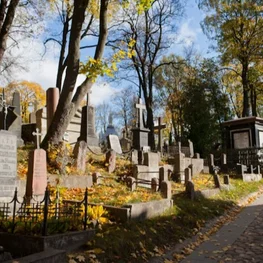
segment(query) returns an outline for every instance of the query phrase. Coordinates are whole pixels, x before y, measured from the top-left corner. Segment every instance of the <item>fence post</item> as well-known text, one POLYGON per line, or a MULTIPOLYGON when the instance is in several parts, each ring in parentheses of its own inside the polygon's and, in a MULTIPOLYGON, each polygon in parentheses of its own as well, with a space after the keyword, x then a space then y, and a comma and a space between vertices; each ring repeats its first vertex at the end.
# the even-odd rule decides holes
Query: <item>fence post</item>
POLYGON ((87 226, 87 222, 88 206, 88 191, 87 187, 86 187, 84 199, 84 210, 85 208, 84 213, 84 230, 86 230, 87 226))
POLYGON ((14 201, 13 212, 12 227, 12 233, 14 233, 15 225, 15 221, 16 209, 17 195, 17 188, 15 188, 14 196, 13 201, 14 201))
POLYGON ((47 224, 48 214, 49 198, 49 192, 48 187, 46 187, 44 199, 44 217, 43 221, 42 236, 46 236, 47 234, 47 224))

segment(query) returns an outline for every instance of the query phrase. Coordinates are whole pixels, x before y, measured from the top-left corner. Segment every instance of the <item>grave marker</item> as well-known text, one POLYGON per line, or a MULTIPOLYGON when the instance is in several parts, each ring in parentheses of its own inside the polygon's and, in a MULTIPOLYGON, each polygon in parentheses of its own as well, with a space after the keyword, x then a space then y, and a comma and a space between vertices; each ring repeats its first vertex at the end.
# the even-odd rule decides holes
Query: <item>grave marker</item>
POLYGON ((32 133, 36 138, 37 146, 36 144, 36 149, 30 152, 29 156, 28 169, 26 187, 26 198, 28 202, 30 201, 33 196, 42 196, 44 195, 47 184, 47 170, 46 155, 46 151, 42 149, 40 149, 40 143, 39 138, 42 134, 40 133, 38 129, 35 130, 37 131, 32 133))
POLYGON ((0 131, 0 197, 12 197, 14 193, 16 185, 17 167, 17 137, 14 135, 6 131, 0 131))
POLYGON ((122 154, 122 151, 119 139, 117 135, 110 134, 108 137, 108 144, 110 149, 115 151, 116 153, 121 154, 122 154))

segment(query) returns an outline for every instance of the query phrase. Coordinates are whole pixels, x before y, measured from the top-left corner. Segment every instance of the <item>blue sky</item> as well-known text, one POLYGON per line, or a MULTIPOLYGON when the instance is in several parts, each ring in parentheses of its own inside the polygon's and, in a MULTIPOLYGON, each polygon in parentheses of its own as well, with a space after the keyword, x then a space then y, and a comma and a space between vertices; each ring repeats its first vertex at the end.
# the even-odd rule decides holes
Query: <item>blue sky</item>
MULTIPOLYGON (((37 82, 45 89, 50 87, 54 87, 57 69, 57 56, 55 56, 59 51, 55 45, 50 49, 42 59, 41 55, 43 54, 43 45, 40 38, 37 42, 36 39, 22 43, 20 47, 16 52, 21 53, 25 60, 24 64, 28 67, 26 72, 17 72, 13 77, 14 80, 25 80, 37 82)), ((189 46, 194 42, 195 47, 200 54, 205 57, 210 56, 210 58, 212 54, 208 52, 209 41, 203 33, 200 24, 201 21, 204 17, 204 13, 198 9, 195 0, 188 0, 185 17, 183 18, 178 26, 179 40, 183 43, 179 45, 177 44, 173 45, 170 51, 180 55, 180 54, 185 46, 189 46)), ((95 84, 92 90, 91 101, 94 105, 97 105, 110 97, 115 91, 114 87, 105 82, 101 81, 100 83, 95 83, 95 84)), ((79 85, 83 80, 85 76, 80 76, 78 82, 79 85)))

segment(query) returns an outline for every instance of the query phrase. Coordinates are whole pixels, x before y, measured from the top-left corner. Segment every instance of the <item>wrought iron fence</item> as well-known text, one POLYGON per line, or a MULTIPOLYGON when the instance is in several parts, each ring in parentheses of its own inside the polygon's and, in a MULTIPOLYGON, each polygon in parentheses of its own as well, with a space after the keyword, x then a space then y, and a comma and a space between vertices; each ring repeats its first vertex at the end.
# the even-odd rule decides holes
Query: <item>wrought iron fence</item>
POLYGON ((232 149, 227 150, 227 163, 229 167, 235 167, 237 163, 245 165, 251 165, 256 166, 258 165, 263 166, 263 148, 255 147, 251 148, 241 149, 232 149))
POLYGON ((79 201, 64 201, 60 199, 58 190, 54 199, 55 200, 51 200, 48 187, 45 192, 43 200, 38 202, 32 199, 29 201, 24 198, 22 202, 19 201, 16 188, 12 201, 8 203, 0 203, 0 231, 15 233, 38 234, 45 236, 50 234, 59 233, 76 230, 87 230, 88 208, 88 190, 85 191, 83 200, 79 201))

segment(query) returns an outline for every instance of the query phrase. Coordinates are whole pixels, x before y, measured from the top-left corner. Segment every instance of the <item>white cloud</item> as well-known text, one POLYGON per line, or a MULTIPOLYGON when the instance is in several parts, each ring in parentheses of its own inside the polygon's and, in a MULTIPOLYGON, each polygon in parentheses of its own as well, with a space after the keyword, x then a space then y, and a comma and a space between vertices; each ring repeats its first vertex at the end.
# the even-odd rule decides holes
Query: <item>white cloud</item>
POLYGON ((191 28, 191 20, 187 20, 186 22, 182 24, 179 30, 178 35, 178 41, 182 43, 184 45, 188 47, 190 46, 196 41, 197 37, 198 30, 196 29, 191 28))

